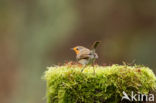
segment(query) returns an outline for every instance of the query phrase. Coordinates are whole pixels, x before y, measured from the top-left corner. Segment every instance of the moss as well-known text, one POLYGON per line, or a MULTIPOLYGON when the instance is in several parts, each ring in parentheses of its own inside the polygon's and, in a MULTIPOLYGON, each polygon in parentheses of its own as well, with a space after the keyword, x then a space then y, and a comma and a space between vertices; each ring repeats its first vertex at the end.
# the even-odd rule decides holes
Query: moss
POLYGON ((47 84, 47 103, 83 103, 118 103, 120 102, 123 95, 123 91, 124 91, 130 95, 132 90, 133 92, 147 94, 152 91, 156 90, 156 78, 152 70, 147 67, 141 66, 114 65, 110 66, 97 66, 99 65, 94 66, 96 73, 97 74, 93 75, 93 67, 89 66, 84 69, 83 73, 80 72, 82 68, 81 66, 77 65, 65 65, 63 66, 58 66, 48 67, 48 69, 45 73, 44 78, 46 80, 47 84))

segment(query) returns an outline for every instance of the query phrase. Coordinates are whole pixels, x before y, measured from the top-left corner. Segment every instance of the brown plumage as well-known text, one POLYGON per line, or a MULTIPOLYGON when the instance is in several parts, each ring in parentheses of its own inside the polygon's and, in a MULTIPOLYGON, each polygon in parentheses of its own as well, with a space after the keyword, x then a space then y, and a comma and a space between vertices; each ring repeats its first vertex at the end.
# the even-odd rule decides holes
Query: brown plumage
POLYGON ((73 48, 71 48, 75 51, 76 55, 76 58, 80 64, 84 65, 85 66, 91 64, 93 64, 96 59, 98 59, 98 56, 96 52, 95 51, 96 48, 100 42, 98 41, 97 41, 93 43, 92 48, 91 50, 85 47, 81 46, 77 46, 73 48))

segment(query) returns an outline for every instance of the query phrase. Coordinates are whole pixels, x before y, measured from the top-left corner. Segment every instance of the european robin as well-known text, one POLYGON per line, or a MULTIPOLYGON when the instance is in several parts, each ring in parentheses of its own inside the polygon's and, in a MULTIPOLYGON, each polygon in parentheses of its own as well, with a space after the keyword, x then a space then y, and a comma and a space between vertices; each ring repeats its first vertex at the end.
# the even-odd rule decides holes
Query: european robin
MULTIPOLYGON (((76 54, 76 58, 80 64, 81 64, 85 67, 88 65, 92 64, 92 66, 94 62, 97 58, 98 60, 98 56, 96 52, 95 53, 96 48, 100 42, 99 41, 95 41, 93 44, 91 49, 85 48, 87 47, 80 46, 76 46, 73 48, 71 49, 74 50, 76 54)), ((84 69, 84 68, 80 71, 82 72, 84 69)), ((95 69, 94 72, 95 74, 95 69)))

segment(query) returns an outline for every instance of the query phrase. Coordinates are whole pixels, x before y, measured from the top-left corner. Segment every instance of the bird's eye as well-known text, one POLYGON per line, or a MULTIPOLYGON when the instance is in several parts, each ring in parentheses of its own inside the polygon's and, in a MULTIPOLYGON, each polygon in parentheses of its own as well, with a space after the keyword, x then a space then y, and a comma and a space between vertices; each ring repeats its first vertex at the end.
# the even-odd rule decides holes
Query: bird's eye
POLYGON ((77 47, 76 50, 79 50, 77 47))

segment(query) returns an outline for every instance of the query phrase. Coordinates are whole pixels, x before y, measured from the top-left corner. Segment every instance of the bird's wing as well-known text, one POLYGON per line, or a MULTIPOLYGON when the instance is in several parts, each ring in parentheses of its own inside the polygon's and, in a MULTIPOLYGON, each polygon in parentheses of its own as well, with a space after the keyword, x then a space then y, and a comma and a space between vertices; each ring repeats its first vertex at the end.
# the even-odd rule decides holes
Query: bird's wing
POLYGON ((88 49, 84 49, 86 50, 80 51, 82 52, 78 54, 77 57, 78 61, 80 59, 86 59, 90 58, 91 51, 88 49))
POLYGON ((82 54, 84 55, 80 55, 78 59, 89 59, 90 57, 90 55, 86 54, 82 54))

